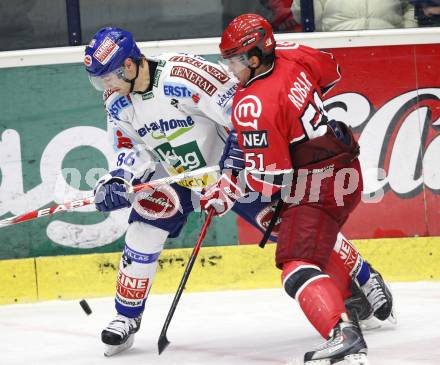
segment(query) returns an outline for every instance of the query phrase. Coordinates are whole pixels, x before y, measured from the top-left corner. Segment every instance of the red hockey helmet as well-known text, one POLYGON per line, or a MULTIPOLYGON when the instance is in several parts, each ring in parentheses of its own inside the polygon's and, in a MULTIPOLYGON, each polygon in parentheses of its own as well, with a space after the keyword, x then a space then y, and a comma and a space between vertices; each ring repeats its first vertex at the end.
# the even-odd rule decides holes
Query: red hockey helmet
POLYGON ((275 42, 272 27, 268 21, 260 15, 254 14, 243 14, 233 19, 223 32, 220 45, 220 49, 222 58, 227 59, 240 54, 244 54, 255 47, 259 48, 264 55, 270 54, 275 48, 275 42))

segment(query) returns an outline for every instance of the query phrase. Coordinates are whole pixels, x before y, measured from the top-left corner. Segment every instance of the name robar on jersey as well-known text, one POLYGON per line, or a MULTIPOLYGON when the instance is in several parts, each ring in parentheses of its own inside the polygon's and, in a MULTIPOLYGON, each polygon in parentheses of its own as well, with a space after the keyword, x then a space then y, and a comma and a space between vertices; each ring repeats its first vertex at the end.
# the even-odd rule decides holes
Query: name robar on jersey
POLYGON ((283 186, 283 176, 292 172, 291 150, 295 151, 295 146, 326 134, 327 130, 327 116, 323 106, 322 95, 338 82, 340 78, 340 74, 338 65, 331 54, 303 46, 291 43, 281 43, 275 50, 276 57, 274 65, 266 72, 253 78, 245 86, 238 89, 233 104, 232 122, 238 133, 239 143, 245 154, 247 183, 254 190, 270 196, 283 186))
MULTIPOLYGON (((219 66, 207 61, 201 57, 187 54, 165 54, 147 60, 155 63, 155 72, 150 77, 152 88, 144 94, 132 93, 126 97, 108 90, 104 94, 105 105, 108 116, 108 131, 115 153, 114 168, 122 168, 131 172, 137 177, 142 177, 153 161, 162 163, 169 174, 176 174, 184 171, 198 169, 202 167, 216 165, 222 152, 226 135, 226 128, 232 128, 230 117, 233 96, 237 87, 236 81, 224 72, 219 66)), ((193 180, 181 183, 186 187, 199 188, 215 181, 215 175, 210 178, 193 180)))

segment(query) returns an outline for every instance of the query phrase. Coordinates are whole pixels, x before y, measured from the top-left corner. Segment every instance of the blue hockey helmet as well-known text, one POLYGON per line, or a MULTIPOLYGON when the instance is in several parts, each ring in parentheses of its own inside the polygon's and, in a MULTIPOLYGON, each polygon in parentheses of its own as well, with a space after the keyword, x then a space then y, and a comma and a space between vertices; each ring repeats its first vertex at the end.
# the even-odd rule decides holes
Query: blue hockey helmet
POLYGON ((135 42, 131 33, 122 29, 113 27, 106 27, 99 30, 93 37, 91 41, 85 48, 84 64, 93 85, 101 90, 101 85, 97 85, 95 81, 99 80, 103 76, 114 73, 123 79, 123 68, 124 62, 127 58, 131 58, 137 63, 142 57, 141 53, 135 42))

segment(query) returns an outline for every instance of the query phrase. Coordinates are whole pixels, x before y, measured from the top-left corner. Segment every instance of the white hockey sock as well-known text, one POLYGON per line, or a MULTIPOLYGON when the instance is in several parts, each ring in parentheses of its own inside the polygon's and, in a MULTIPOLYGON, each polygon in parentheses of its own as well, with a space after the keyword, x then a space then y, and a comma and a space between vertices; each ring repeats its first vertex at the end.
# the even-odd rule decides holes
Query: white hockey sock
POLYGON ((151 288, 156 272, 158 263, 158 259, 166 239, 168 236, 168 232, 159 228, 154 227, 145 223, 137 222, 133 222, 128 228, 126 236, 126 242, 120 263, 117 281, 116 304, 116 308, 117 312, 131 318, 139 316, 143 311, 146 299, 151 288))

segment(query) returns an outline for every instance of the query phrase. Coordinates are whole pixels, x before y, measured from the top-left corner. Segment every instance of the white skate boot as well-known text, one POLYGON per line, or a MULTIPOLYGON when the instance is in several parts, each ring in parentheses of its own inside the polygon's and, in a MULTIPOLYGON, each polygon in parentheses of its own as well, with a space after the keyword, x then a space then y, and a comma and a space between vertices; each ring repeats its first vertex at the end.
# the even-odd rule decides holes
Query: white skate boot
POLYGON ((104 355, 108 357, 121 352, 131 347, 134 342, 134 336, 140 327, 142 315, 135 318, 126 317, 120 314, 118 314, 101 333, 101 337, 102 341, 105 345, 104 355))
POLYGON ((397 322, 393 310, 393 297, 390 289, 383 279, 380 273, 375 270, 370 266, 371 274, 369 280, 365 284, 360 287, 362 291, 365 295, 373 310, 374 316, 381 321, 384 321, 388 319, 391 323, 396 324, 397 322))

